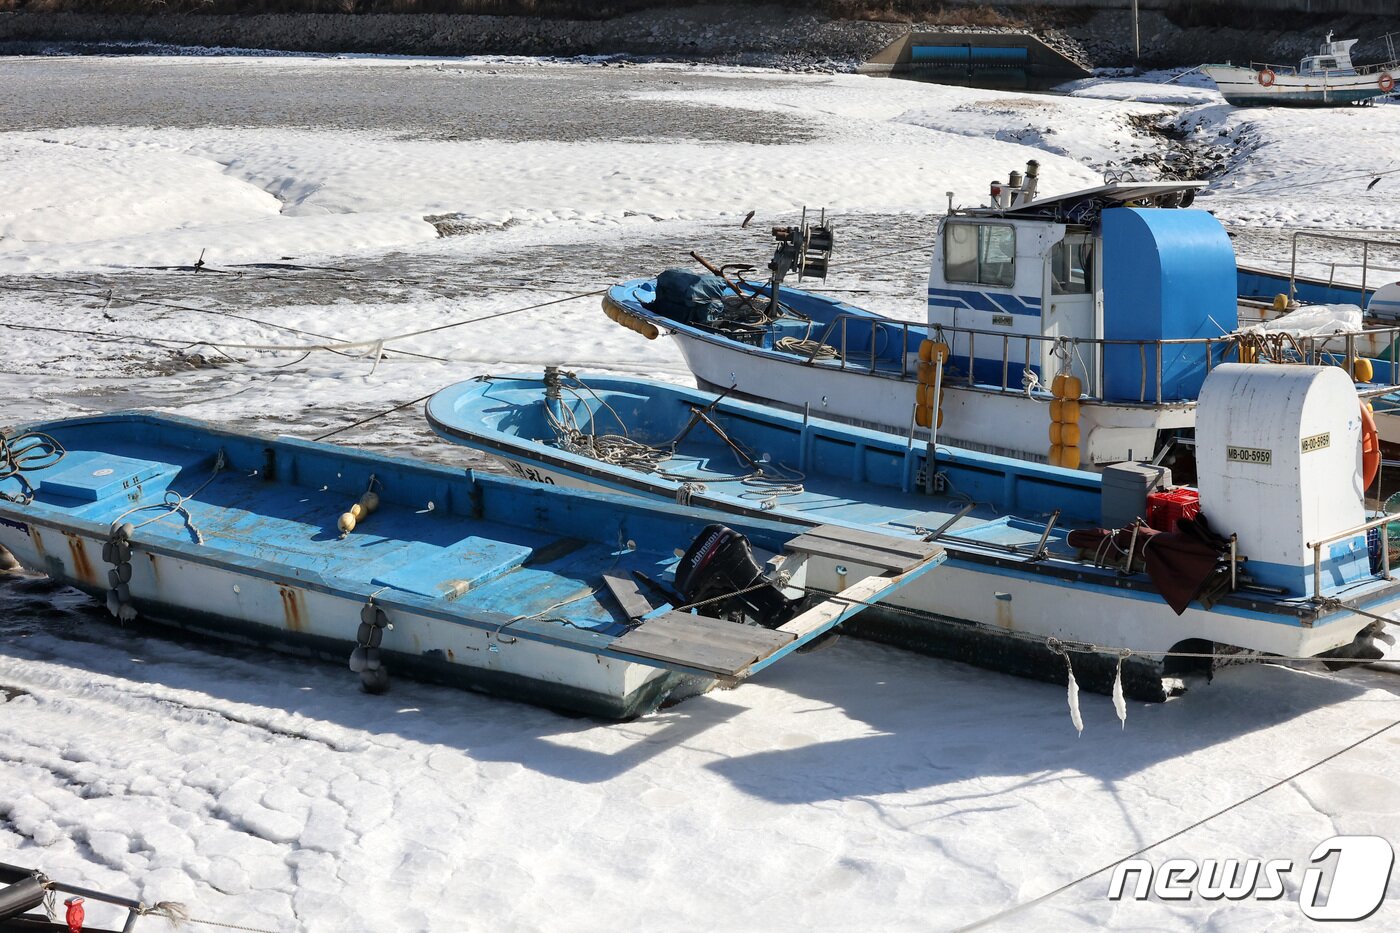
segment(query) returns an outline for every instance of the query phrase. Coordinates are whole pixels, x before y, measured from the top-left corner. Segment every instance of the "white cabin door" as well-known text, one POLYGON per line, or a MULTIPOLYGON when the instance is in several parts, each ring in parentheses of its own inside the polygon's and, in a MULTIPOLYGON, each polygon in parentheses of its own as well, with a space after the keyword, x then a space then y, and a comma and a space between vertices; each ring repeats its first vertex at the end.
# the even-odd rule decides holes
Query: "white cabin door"
POLYGON ((1065 338, 1065 342, 1046 341, 1042 343, 1042 381, 1048 390, 1051 379, 1064 365, 1062 355, 1068 354, 1071 371, 1081 379, 1087 392, 1094 392, 1093 378, 1097 370, 1094 346, 1083 342, 1076 349, 1070 341, 1074 338, 1092 339, 1095 335, 1096 313, 1096 268, 1094 238, 1089 233, 1070 233, 1052 248, 1044 292, 1047 296, 1042 313, 1042 333, 1049 338, 1065 338))

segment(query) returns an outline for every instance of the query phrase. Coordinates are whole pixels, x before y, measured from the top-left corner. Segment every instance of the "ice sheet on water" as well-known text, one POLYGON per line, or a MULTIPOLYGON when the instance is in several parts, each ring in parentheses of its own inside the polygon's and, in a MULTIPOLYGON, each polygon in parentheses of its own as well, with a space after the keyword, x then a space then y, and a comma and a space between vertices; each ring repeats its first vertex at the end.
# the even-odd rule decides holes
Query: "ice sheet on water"
MULTIPOLYGON (((451 690, 399 681, 388 697, 364 697, 347 670, 112 627, 83 596, 10 577, 0 584, 0 843, 8 860, 132 896, 185 901, 193 915, 277 930, 930 929, 971 922, 1046 891, 1226 806, 1400 716, 1394 674, 1236 667, 1165 706, 1134 706, 1124 731, 1108 697, 1081 696, 1082 738, 1066 719, 1064 690, 851 641, 770 669, 750 683, 627 725, 602 726, 451 690)), ((648 342, 606 321, 592 296, 391 346, 371 378, 369 361, 324 354, 218 351, 198 342, 301 343, 311 334, 354 340, 515 310, 679 263, 695 245, 725 259, 766 259, 766 223, 789 223, 803 204, 841 207, 832 292, 918 321, 928 252, 856 261, 926 242, 948 191, 977 204, 990 178, 1038 157, 1047 192, 1092 184, 1126 115, 1158 111, 1234 159, 1205 201, 1225 219, 1395 226, 1400 186, 1348 177, 1386 169, 1398 137, 1394 107, 1344 113, 1235 112, 1221 106, 1048 98, 844 76, 726 75, 707 83, 685 68, 589 69, 528 65, 537 85, 592 87, 586 108, 561 105, 545 116, 595 121, 571 140, 399 138, 400 129, 229 127, 206 109, 181 129, 77 124, 28 130, 11 116, 0 142, 0 172, 8 172, 0 256, 0 290, 0 321, 72 332, 6 330, 0 423, 134 405, 159 407, 242 427, 312 436, 476 373, 564 365, 688 381, 683 359, 670 341, 648 342), (640 103, 762 115, 780 107, 805 129, 801 144, 747 139, 616 139, 617 115, 640 103), (424 216, 451 213, 486 232, 442 240, 424 216), (191 265, 203 249, 212 272, 96 267, 191 265), (1290 144, 1307 136, 1348 139, 1346 152, 1290 144), (1261 199, 1250 192, 1301 184, 1306 195, 1261 199), (144 336, 193 344, 108 342, 105 335, 144 336), (1037 119, 1056 132, 1012 137, 1037 119)), ((1391 833, 1398 744, 1385 737, 1161 848, 1154 857, 1306 857, 1332 832, 1391 833)), ((1020 917, 1027 928, 1287 929, 1300 921, 1291 900, 1240 906, 1109 904, 1099 877, 1020 917)), ((182 59, 179 67, 278 90, 317 68, 349 81, 388 81, 399 99, 431 68, 423 62, 182 59)), ((407 411, 338 437, 344 441, 465 463, 407 411)), ((472 87, 516 79, 505 69, 461 78, 472 87)), ((159 70, 161 61, 131 59, 130 73, 159 70)), ((1135 95, 1104 81, 1098 98, 1135 95)), ((1127 153, 1158 142, 1121 136, 1127 153)))

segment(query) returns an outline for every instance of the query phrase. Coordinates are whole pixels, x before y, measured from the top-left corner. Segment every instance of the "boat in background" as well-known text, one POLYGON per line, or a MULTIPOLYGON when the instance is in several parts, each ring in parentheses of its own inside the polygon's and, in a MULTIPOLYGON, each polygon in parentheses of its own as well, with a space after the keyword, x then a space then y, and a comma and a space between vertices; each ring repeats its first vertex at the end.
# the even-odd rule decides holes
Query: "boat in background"
MULTIPOLYGON (((1247 332, 1250 325, 1278 316, 1271 301, 1241 303, 1242 288, 1281 287, 1256 270, 1240 270, 1226 229, 1209 212, 1190 208, 1201 182, 1114 182, 1054 197, 1038 196, 1038 164, 1032 162, 1005 185, 993 181, 987 207, 950 209, 938 225, 928 282, 926 323, 905 322, 782 283, 787 275, 825 277, 834 237, 825 224, 774 228, 778 244, 764 284, 745 281, 746 268, 710 266, 711 277, 675 270, 613 286, 602 299, 611 319, 646 336, 673 335, 701 387, 870 428, 907 433, 971 450, 1093 471, 1118 462, 1154 459, 1189 475, 1190 445, 1199 389, 1213 367, 1229 359, 1341 364, 1377 396, 1400 384, 1400 366, 1357 363, 1369 350, 1381 354, 1396 338, 1395 324, 1359 338, 1291 333, 1286 340, 1247 332)), ((1294 274, 1288 293, 1296 296, 1303 282, 1294 274)))
POLYGON ((1392 94, 1400 74, 1400 60, 1395 53, 1394 34, 1383 36, 1388 52, 1386 60, 1379 64, 1356 66, 1351 59, 1351 49, 1359 40, 1332 41, 1333 33, 1329 32, 1317 53, 1302 58, 1298 66, 1252 63, 1247 67, 1228 63, 1203 65, 1199 69, 1213 80, 1228 103, 1239 107, 1263 106, 1322 107, 1364 103, 1392 94))
POLYGON ((1202 400, 1198 490, 1170 488, 1170 471, 1142 463, 1112 467, 1103 476, 962 449, 782 411, 705 391, 642 379, 558 373, 487 376, 445 388, 427 403, 428 423, 443 439, 495 455, 519 476, 548 484, 625 492, 665 501, 682 501, 804 528, 823 525, 857 546, 875 534, 942 544, 949 557, 933 584, 919 581, 852 619, 844 631, 990 668, 1065 682, 1067 651, 1080 684, 1110 693, 1120 672, 1128 695, 1157 701, 1182 688, 1180 675, 1203 657, 1242 651, 1293 657, 1377 657, 1378 616, 1400 609, 1400 585, 1389 578, 1388 553, 1369 553, 1368 531, 1389 519, 1367 514, 1363 494, 1377 463, 1361 458, 1359 404, 1353 385, 1337 367, 1223 364, 1206 381, 1202 400), (1182 528, 1174 519, 1193 516, 1198 507, 1210 515, 1210 524, 1182 528))
POLYGON ((123 624, 143 617, 218 638, 344 659, 372 693, 385 689, 388 669, 537 704, 609 719, 632 718, 673 699, 740 680, 811 642, 866 605, 876 603, 943 561, 938 545, 890 538, 855 552, 823 532, 736 517, 722 528, 710 513, 626 497, 580 493, 288 438, 272 440, 170 416, 119 413, 32 425, 0 439, 0 545, 25 566, 97 597, 123 624))

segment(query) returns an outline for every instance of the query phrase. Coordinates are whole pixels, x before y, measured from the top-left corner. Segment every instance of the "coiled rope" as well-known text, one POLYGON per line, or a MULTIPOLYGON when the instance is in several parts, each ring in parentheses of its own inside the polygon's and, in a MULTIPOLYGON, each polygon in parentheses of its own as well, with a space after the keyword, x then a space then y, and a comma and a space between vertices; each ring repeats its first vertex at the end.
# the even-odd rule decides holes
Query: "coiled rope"
POLYGON ((66 454, 65 448, 50 435, 40 432, 27 432, 15 435, 0 434, 0 481, 16 477, 25 489, 19 496, 0 492, 0 498, 27 506, 33 499, 33 490, 24 476, 25 472, 47 469, 61 461, 66 454))
MULTIPOLYGON (((561 373, 560 390, 569 392, 581 405, 559 405, 559 415, 547 403, 544 407, 546 418, 556 435, 556 446, 564 451, 611 465, 648 473, 680 484, 676 494, 678 504, 688 505, 693 494, 705 490, 705 484, 693 476, 662 469, 663 465, 673 457, 690 426, 666 445, 650 445, 632 439, 627 425, 617 410, 575 373, 561 373), (623 433, 598 433, 594 410, 587 402, 584 392, 609 412, 623 433), (580 424, 576 406, 586 415, 586 420, 580 424)), ((775 508, 778 497, 802 494, 805 475, 798 471, 756 459, 700 410, 697 420, 707 424, 736 454, 741 461, 754 467, 750 473, 719 479, 738 482, 747 489, 739 494, 741 498, 762 500, 763 509, 775 508)))

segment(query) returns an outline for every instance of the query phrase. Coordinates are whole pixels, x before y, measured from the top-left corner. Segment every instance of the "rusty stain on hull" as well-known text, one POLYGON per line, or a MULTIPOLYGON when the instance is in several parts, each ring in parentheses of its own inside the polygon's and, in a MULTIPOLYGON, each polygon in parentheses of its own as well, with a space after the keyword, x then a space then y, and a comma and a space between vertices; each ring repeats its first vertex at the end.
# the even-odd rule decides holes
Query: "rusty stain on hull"
POLYGON ((35 547, 37 553, 41 560, 46 556, 46 552, 39 530, 37 526, 31 525, 30 530, 31 539, 35 547))
POLYGON ((299 591, 282 585, 279 589, 286 626, 289 631, 300 632, 304 630, 304 622, 299 591))
POLYGON ((160 577, 159 567, 156 554, 148 551, 146 554, 148 558, 153 578, 158 582, 160 577))
POLYGON ((72 558, 72 571, 78 579, 94 585, 98 583, 94 570, 86 554, 82 539, 77 534, 70 532, 64 532, 72 558))
POLYGON ((1012 597, 1011 593, 998 592, 994 594, 995 604, 996 623, 1000 628, 1010 631, 1016 628, 1012 605, 1012 597))

